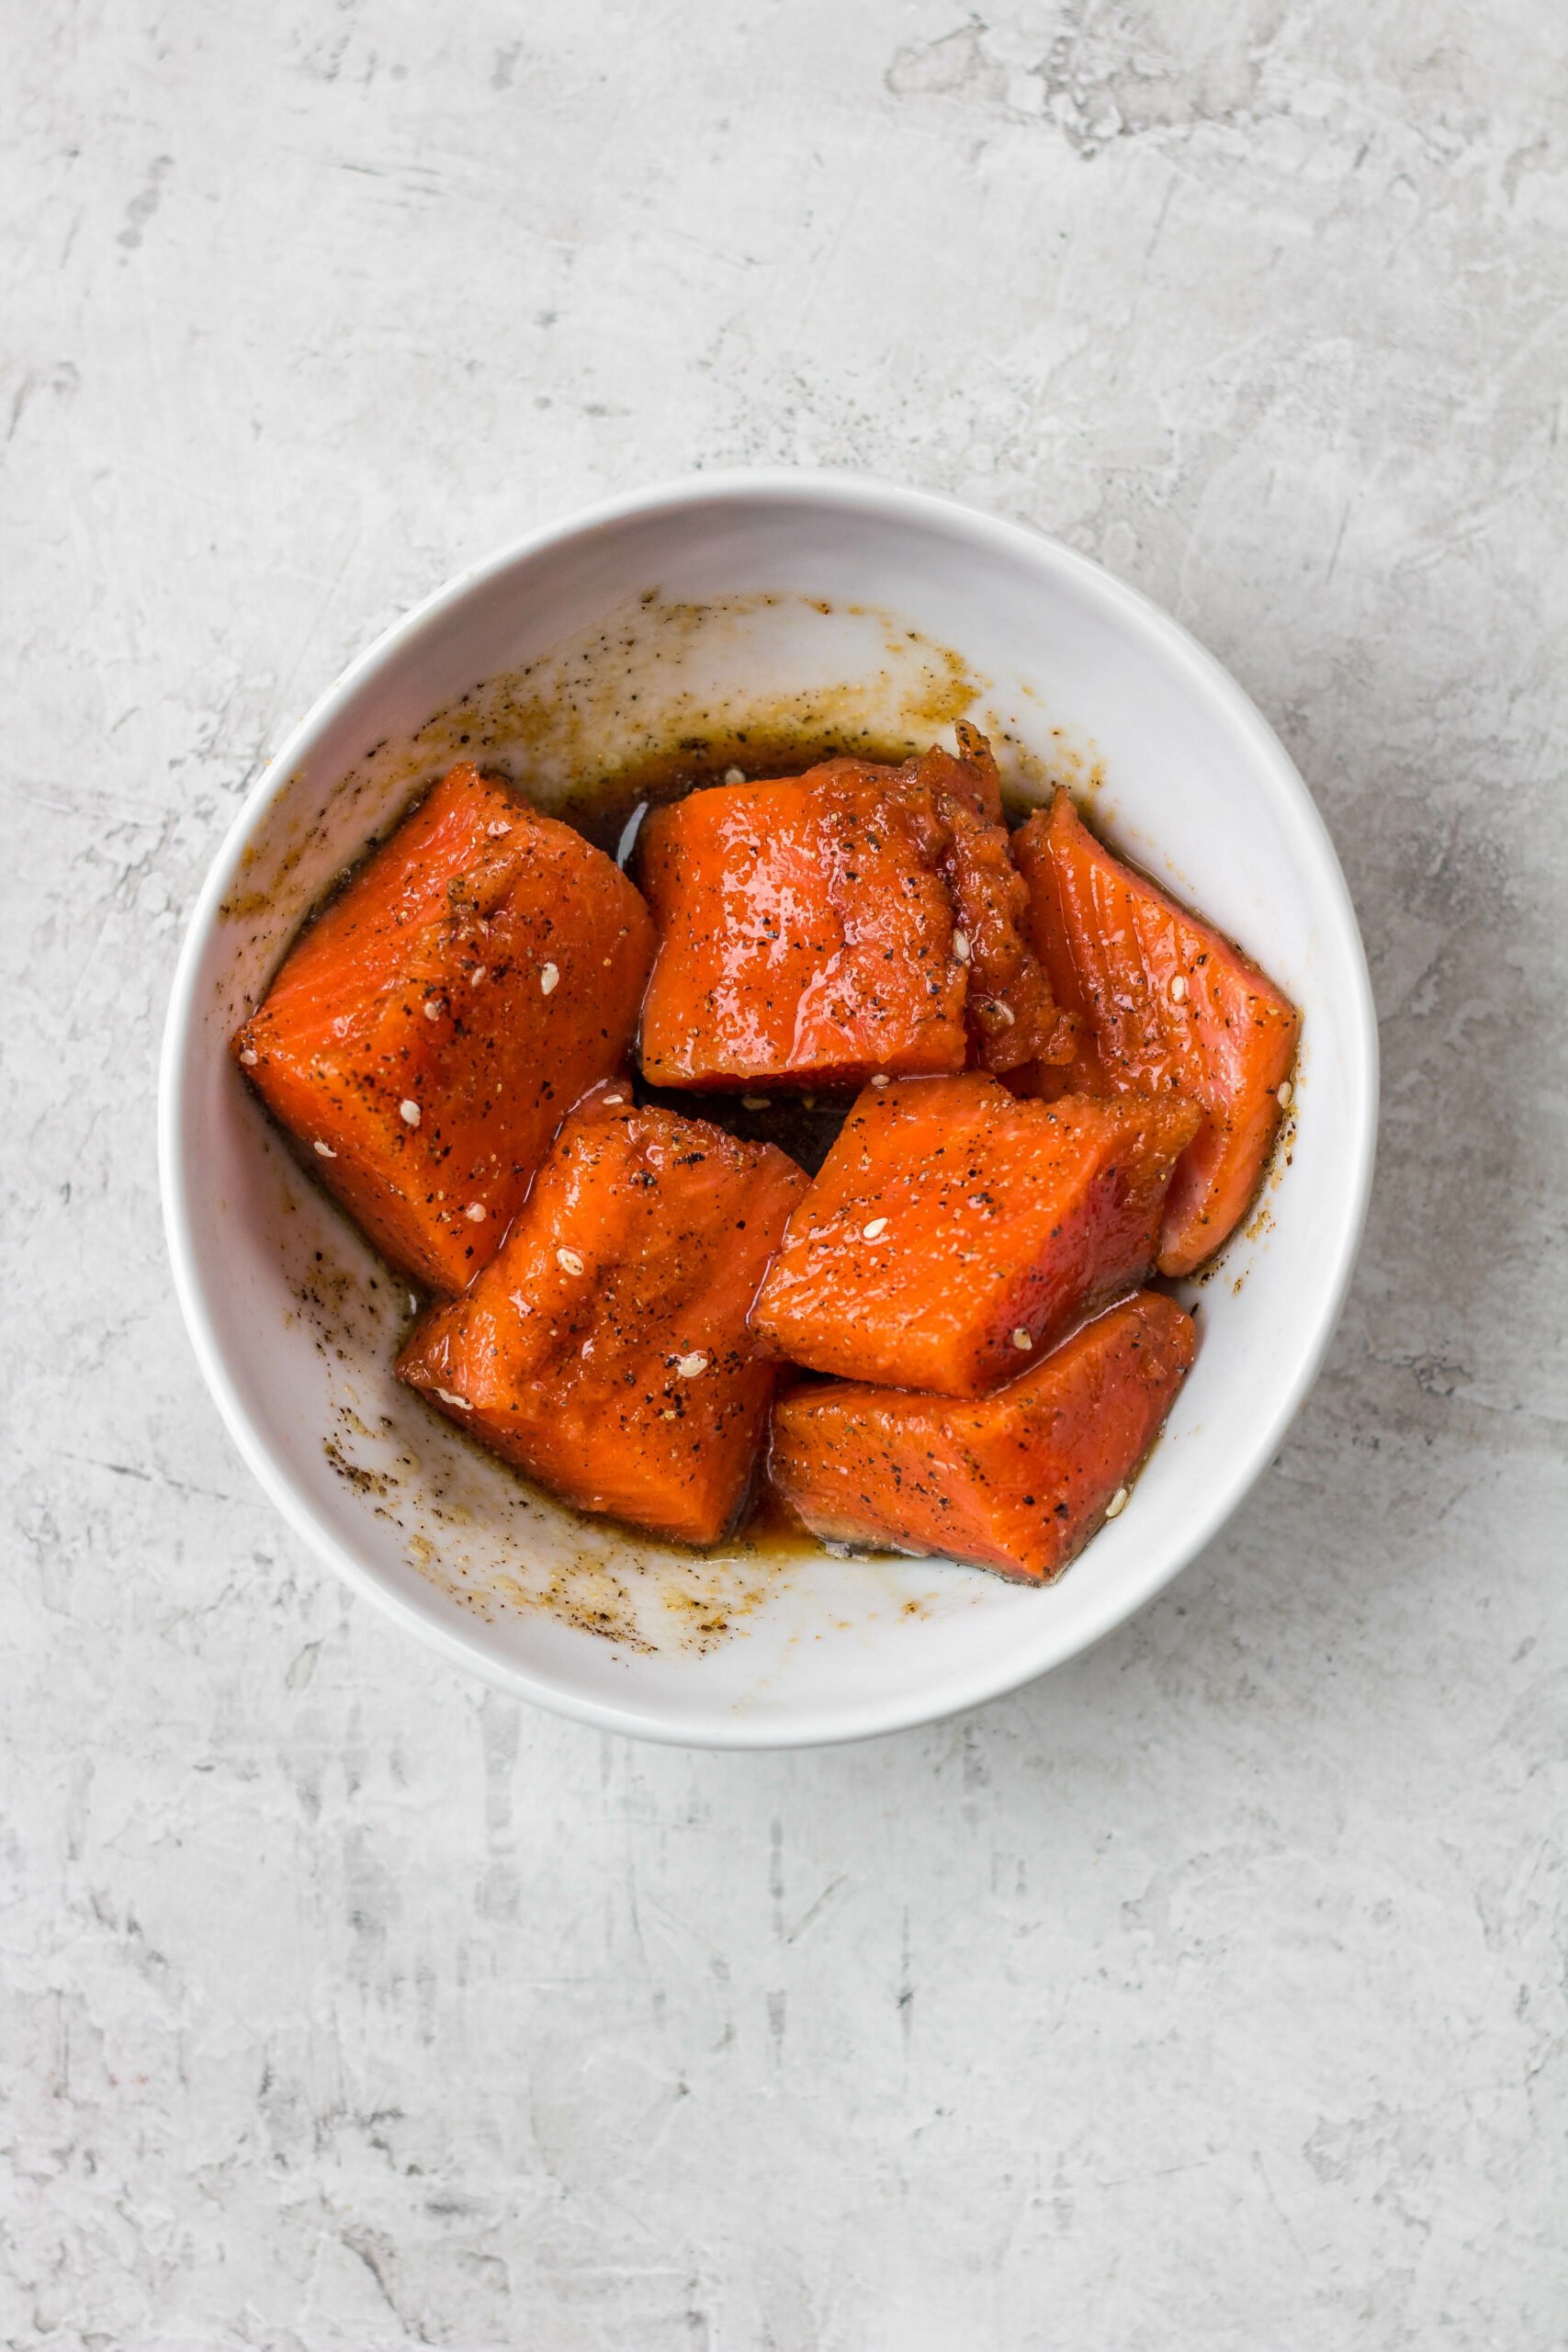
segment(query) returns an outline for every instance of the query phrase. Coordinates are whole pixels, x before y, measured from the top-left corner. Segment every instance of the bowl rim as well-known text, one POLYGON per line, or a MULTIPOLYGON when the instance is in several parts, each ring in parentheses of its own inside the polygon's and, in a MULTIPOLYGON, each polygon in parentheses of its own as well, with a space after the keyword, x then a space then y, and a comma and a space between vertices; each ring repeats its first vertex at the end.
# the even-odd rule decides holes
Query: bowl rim
POLYGON ((518 536, 455 574, 387 627, 329 683, 283 738, 247 792, 212 858, 186 927, 165 1016, 158 1075, 158 1159, 164 1227, 176 1295, 200 1372, 245 1464, 292 1530, 355 1591, 451 1662, 519 1698, 603 1730, 691 1747, 763 1750, 839 1744, 937 1723, 1017 1689, 1089 1649, 1144 1608, 1218 1534, 1255 1485, 1316 1379, 1343 1307, 1365 1223, 1376 1159, 1379 1039, 1371 978, 1352 899, 1324 819, 1283 744, 1238 682, 1184 627, 1150 598, 1032 524, 987 513, 960 500, 852 470, 781 468, 719 469, 670 479, 598 501, 518 536), (692 1723, 577 1694, 487 1651, 479 1621, 468 1627, 394 1590, 319 1517, 254 1425, 231 1375, 209 1315, 190 1233, 186 1137, 198 971, 220 910, 257 822, 346 699, 389 660, 499 575, 562 544, 635 518, 728 501, 840 507, 876 518, 962 530, 976 545, 1045 563, 1157 642, 1190 673, 1195 688, 1222 706, 1293 820, 1295 851, 1311 864, 1315 899, 1341 927, 1349 948, 1349 1000, 1345 1006, 1348 1119, 1356 1160, 1307 1339, 1279 1406, 1202 1500, 1169 1551, 1154 1550, 1151 1570, 1087 1616, 1068 1644, 1045 1657, 1023 1643, 957 1677, 942 1696, 829 1702, 780 1721, 737 1712, 692 1723))

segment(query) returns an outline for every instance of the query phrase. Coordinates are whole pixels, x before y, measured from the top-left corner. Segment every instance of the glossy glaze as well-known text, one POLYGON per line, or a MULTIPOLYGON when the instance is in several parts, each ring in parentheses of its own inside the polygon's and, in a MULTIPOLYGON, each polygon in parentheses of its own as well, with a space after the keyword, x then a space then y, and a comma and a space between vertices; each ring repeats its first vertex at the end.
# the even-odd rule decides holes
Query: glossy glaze
POLYGON ((983 739, 965 730, 969 757, 935 751, 896 770, 859 760, 835 759, 794 778, 709 787, 648 817, 636 865, 660 936, 641 1025, 641 1069, 655 1084, 715 1088, 852 1086, 871 1075, 958 1071, 972 1054, 999 1069, 1050 1054, 1060 1033, 1043 971, 1021 930, 1028 897, 1010 867, 995 767, 983 739))
POLYGON ((1035 942, 1059 999, 1080 1024, 1076 1058, 1060 1071, 1043 1072, 1047 1090, 1162 1091, 1184 1096, 1201 1109, 1202 1124, 1175 1171, 1162 1225, 1159 1266, 1169 1275, 1187 1274, 1212 1256, 1240 1221, 1256 1194, 1279 1126, 1279 1091, 1294 1064, 1300 1016, 1280 989, 1229 941, 1106 849, 1083 824, 1066 792, 1058 792, 1049 811, 1032 818, 1015 837, 1015 854, 1030 887, 1035 942))
POLYGON ((341 1201, 394 1267, 441 1291, 457 1290, 494 1254, 561 1117, 587 1089, 619 1067, 630 1039, 653 942, 646 907, 616 865, 569 827, 536 813, 501 782, 463 764, 451 771, 298 938, 256 1013, 238 1030, 232 1047, 246 1074, 305 1152, 313 1173, 341 1201))
POLYGON ((774 1414, 769 1475, 784 1499, 816 1534, 856 1545, 951 1555, 1034 1583, 1054 1581, 1094 1533, 1149 1450, 1192 1359, 1196 1340, 1191 1319, 1168 1297, 1144 1291, 1077 1330, 1031 1373, 990 1397, 967 1401, 863 1385, 811 1385, 781 1397, 774 1414))
POLYGON ((985 1072, 867 1087, 791 1223, 753 1313, 753 1322, 782 1355, 820 1373, 955 1396, 979 1396, 1013 1378, 1088 1308, 1139 1283, 1152 1267, 1169 1172, 1197 1126, 1197 1111, 1168 1097, 1021 1102, 985 1072))
POLYGON ((632 1104, 625 1085, 608 1085, 567 1120, 502 1250, 461 1299, 435 1309, 417 1326, 399 1359, 398 1373, 463 1429, 584 1511, 610 1515, 694 1545, 713 1544, 733 1522, 747 1494, 774 1382, 774 1370, 747 1329, 747 1310, 806 1177, 779 1151, 739 1143, 705 1123, 632 1104))

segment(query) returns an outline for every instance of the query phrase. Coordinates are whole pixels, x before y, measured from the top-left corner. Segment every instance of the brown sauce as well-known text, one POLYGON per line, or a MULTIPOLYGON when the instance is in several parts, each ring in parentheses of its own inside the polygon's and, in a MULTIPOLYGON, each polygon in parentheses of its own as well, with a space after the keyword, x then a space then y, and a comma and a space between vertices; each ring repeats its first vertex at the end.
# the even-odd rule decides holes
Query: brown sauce
POLYGON ((766 1559, 781 1562, 816 1557, 822 1546, 789 1512, 770 1487, 761 1484, 730 1544, 766 1559))

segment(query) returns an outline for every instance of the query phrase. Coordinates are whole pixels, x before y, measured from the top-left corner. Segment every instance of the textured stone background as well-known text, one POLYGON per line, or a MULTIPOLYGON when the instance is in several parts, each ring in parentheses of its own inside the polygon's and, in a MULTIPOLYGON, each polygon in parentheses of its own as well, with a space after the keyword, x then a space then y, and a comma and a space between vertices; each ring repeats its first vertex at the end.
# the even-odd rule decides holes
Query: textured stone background
POLYGON ((6 11, 0 219, 6 700, 0 1254, 6 1298, 0 2336, 8 2345, 771 2352, 1337 2352, 1411 2346, 1543 2352, 1565 2338, 1562 1900, 1564 843, 1568 107, 1554 0, 1077 0, 964 16, 956 0, 536 0, 39 4, 6 11), (1094 1655, 973 1719, 862 1749, 770 1758, 645 1751, 528 1713, 452 1677, 339 1593, 253 1492, 201 1389, 168 1291, 152 1163, 154 1046, 181 922, 209 854, 272 741, 368 634, 469 557, 584 498, 672 471, 762 459, 852 465, 942 488, 1049 526, 1171 605, 1233 666, 1282 730, 1333 827, 1369 937, 1387 1061, 1381 1177, 1359 1278, 1327 1372, 1263 1489, 1177 1589, 1094 1655))

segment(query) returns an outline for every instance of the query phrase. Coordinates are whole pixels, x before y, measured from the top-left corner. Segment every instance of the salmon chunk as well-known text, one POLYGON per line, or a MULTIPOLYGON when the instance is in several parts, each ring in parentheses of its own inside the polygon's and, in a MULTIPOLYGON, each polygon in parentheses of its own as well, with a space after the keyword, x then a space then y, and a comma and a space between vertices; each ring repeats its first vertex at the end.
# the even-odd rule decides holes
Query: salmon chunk
POLYGON ((1190 1100, 1201 1112, 1200 1127, 1175 1170, 1164 1214, 1158 1265, 1169 1276, 1190 1272, 1213 1254, 1246 1214, 1258 1188, 1280 1116, 1279 1091, 1294 1065, 1300 1016, 1280 989, 1219 932, 1177 904, 1147 878, 1112 856, 1081 822, 1066 792, 1058 792, 1048 813, 1036 814, 1014 838, 1014 854, 1030 888, 1034 942, 1057 997, 1077 1021, 1077 1054, 1066 1069, 1047 1073, 1047 1085, 1098 1093, 1173 1093, 1190 1100))
POLYGON ((533 811, 502 782, 464 763, 447 775, 299 939, 260 1008, 233 1040, 237 1057, 277 1118, 312 1154, 311 1168, 395 1267, 440 1291, 457 1291, 494 1255, 557 1126, 585 1091, 624 1065, 652 955, 652 926, 641 897, 615 865, 570 827, 533 811))
POLYGON ((992 1077, 977 1072, 866 1088, 795 1215, 753 1310, 752 1326, 781 1354, 806 1367, 854 1379, 963 1396, 980 1396, 1012 1378, 1088 1310, 1144 1280, 1153 1262, 1169 1175, 1197 1127, 1198 1113, 1174 1097, 1018 1101, 992 1077))
POLYGON ((748 1330, 748 1309, 807 1177, 777 1148, 739 1142, 706 1123, 630 1103, 629 1090, 612 1086, 592 1096, 565 1124, 503 1247, 460 1299, 434 1307, 416 1327, 398 1361, 397 1374, 463 1428, 570 1504, 700 1546, 726 1533, 746 1498, 773 1388, 774 1370, 748 1330))
POLYGON ((786 1505, 818 1536, 872 1548, 949 1556, 1035 1584, 1053 1581, 1116 1509, 1158 1433, 1194 1355, 1192 1319, 1165 1296, 1143 1291, 1080 1328, 1021 1378, 991 1396, 968 1402, 859 1385, 810 1384, 780 1397, 773 1415, 769 1476, 786 1505))
POLYGON ((641 1021, 643 1074, 661 1086, 720 1088, 858 1085, 872 1074, 958 1072, 971 1060, 1005 1069, 1070 1049, 1043 968, 1026 935, 1028 894, 1010 865, 996 772, 984 739, 965 729, 964 757, 936 750, 899 769, 848 758, 829 761, 794 779, 711 787, 654 812, 644 826, 639 872, 659 930, 659 946, 641 1021))

